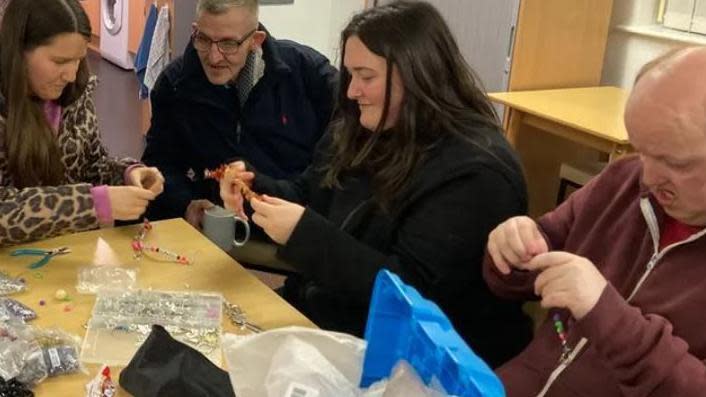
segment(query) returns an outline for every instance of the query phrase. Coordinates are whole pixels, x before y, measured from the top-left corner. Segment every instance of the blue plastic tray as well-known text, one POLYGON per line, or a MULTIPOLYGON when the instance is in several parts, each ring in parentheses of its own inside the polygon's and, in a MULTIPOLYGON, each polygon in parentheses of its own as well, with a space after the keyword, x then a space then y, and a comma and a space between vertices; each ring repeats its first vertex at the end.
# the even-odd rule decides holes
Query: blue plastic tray
POLYGON ((389 376, 393 367, 399 360, 403 359, 410 363, 428 385, 435 377, 448 393, 453 395, 475 397, 505 397, 505 391, 500 381, 486 363, 477 356, 473 352, 456 332, 446 316, 435 303, 425 299, 413 288, 404 284, 397 275, 382 269, 377 276, 371 302, 365 335, 368 345, 365 356, 361 387, 367 387, 374 382, 389 376))

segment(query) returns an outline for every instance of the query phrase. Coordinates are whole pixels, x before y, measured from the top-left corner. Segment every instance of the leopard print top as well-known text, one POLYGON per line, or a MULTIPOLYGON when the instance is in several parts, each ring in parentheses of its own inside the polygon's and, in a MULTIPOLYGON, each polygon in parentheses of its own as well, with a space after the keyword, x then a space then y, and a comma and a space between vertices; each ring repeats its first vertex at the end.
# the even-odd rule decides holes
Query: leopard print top
POLYGON ((65 184, 60 186, 43 186, 18 189, 13 186, 12 178, 7 171, 7 163, 3 141, 5 121, 0 115, 0 247, 13 244, 18 244, 69 233, 94 229, 99 226, 90 189, 95 185, 123 185, 123 174, 127 167, 138 162, 128 158, 119 160, 109 157, 105 148, 101 142, 93 98, 93 94, 97 85, 97 78, 92 76, 84 93, 75 103, 63 110, 58 144, 62 153, 62 161, 65 166, 65 184))

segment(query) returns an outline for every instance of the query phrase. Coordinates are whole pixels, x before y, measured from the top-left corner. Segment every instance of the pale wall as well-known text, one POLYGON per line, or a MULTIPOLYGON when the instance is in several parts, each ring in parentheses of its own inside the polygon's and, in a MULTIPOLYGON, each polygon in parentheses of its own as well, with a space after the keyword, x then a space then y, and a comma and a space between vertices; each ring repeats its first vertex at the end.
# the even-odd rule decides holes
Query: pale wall
POLYGON ((260 5, 260 20, 274 37, 290 39, 314 48, 326 56, 336 65, 340 32, 354 13, 363 9, 365 4, 365 0, 295 0, 293 4, 283 5, 260 5))
MULTIPOLYGON (((262 5, 260 11, 260 19, 275 37, 290 39, 313 47, 328 57, 334 64, 338 65, 339 38, 340 32, 354 13, 364 8, 365 0, 296 0, 292 5, 262 5)), ((643 64, 673 47, 684 45, 677 42, 618 31, 612 28, 618 25, 644 25, 654 23, 658 0, 615 0, 610 32, 608 38, 601 84, 630 88, 637 72, 643 64)))
POLYGON ((643 36, 614 30, 613 28, 618 25, 648 25, 655 22, 658 0, 615 0, 610 32, 608 38, 601 84, 630 88, 638 71, 643 64, 672 48, 676 46, 683 46, 684 44, 673 41, 643 36))

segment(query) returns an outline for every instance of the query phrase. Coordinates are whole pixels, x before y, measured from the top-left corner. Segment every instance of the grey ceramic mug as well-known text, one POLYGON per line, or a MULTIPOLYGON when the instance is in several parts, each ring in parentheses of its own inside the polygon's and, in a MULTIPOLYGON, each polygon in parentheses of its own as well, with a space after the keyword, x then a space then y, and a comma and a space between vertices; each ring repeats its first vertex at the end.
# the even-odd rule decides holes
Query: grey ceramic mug
POLYGON ((205 211, 202 226, 204 234, 213 242, 225 251, 229 251, 233 246, 237 247, 241 247, 249 240, 250 234, 250 228, 248 222, 242 219, 230 211, 219 206, 215 206, 205 211), (244 228, 244 237, 240 240, 236 240, 236 230, 239 224, 244 228))

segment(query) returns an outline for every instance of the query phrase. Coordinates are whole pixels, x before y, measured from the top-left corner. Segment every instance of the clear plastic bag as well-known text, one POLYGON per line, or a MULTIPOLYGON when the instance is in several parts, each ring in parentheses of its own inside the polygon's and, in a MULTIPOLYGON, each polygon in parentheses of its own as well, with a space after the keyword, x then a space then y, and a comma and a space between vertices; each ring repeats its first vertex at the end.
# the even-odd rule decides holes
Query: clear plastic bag
POLYGON ((80 340, 77 336, 69 334, 59 329, 40 329, 15 321, 0 323, 0 376, 6 379, 15 378, 23 384, 32 385, 37 384, 49 376, 57 376, 81 371, 86 372, 79 360, 79 352, 78 348, 80 340))
POLYGON ((36 319, 37 316, 35 311, 26 306, 20 302, 13 299, 0 297, 0 321, 7 321, 16 318, 20 319, 24 321, 30 321, 36 319))
POLYGON ((0 296, 8 295, 13 294, 24 291, 26 288, 26 286, 22 279, 9 276, 9 275, 0 271, 0 296))
POLYGON ((41 357, 47 372, 47 376, 51 377, 73 373, 81 371, 87 373, 81 364, 79 357, 81 339, 60 329, 52 328, 54 329, 44 329, 35 331, 35 339, 41 349, 41 357))
POLYGON ((81 356, 82 362, 118 366, 123 366, 128 364, 138 349, 148 337, 154 324, 161 325, 176 339, 198 350, 217 365, 221 363, 221 345, 223 296, 219 294, 193 291, 157 291, 137 290, 133 291, 101 290, 98 294, 83 342, 81 356))
POLYGON ((43 357, 42 348, 34 341, 30 340, 25 342, 27 347, 22 353, 22 366, 19 375, 15 378, 21 382, 21 383, 29 385, 35 385, 47 378, 48 374, 47 367, 43 357))
POLYGON ((406 397, 410 396, 421 397, 446 397, 448 396, 441 385, 435 385, 431 387, 426 386, 413 367, 408 362, 401 360, 395 366, 389 378, 375 383, 368 388, 360 397, 406 397))
POLYGON ((359 392, 357 387, 360 381, 366 342, 351 335, 299 327, 288 327, 245 336, 227 334, 224 339, 223 350, 228 366, 231 382, 238 397, 265 396, 357 396, 359 392))
POLYGON ((132 290, 137 287, 137 269, 117 266, 89 266, 79 269, 76 288, 79 293, 84 294, 95 294, 100 290, 114 290, 123 291, 132 290))
POLYGON ((16 318, 8 321, 0 322, 0 377, 7 380, 18 377, 21 373, 25 363, 25 358, 33 348, 29 340, 22 337, 26 326, 16 318))
POLYGON ((304 341, 294 336, 288 336, 274 353, 264 384, 269 397, 282 396, 296 396, 308 393, 319 396, 358 397, 357 379, 349 379, 344 375, 312 344, 304 341))

